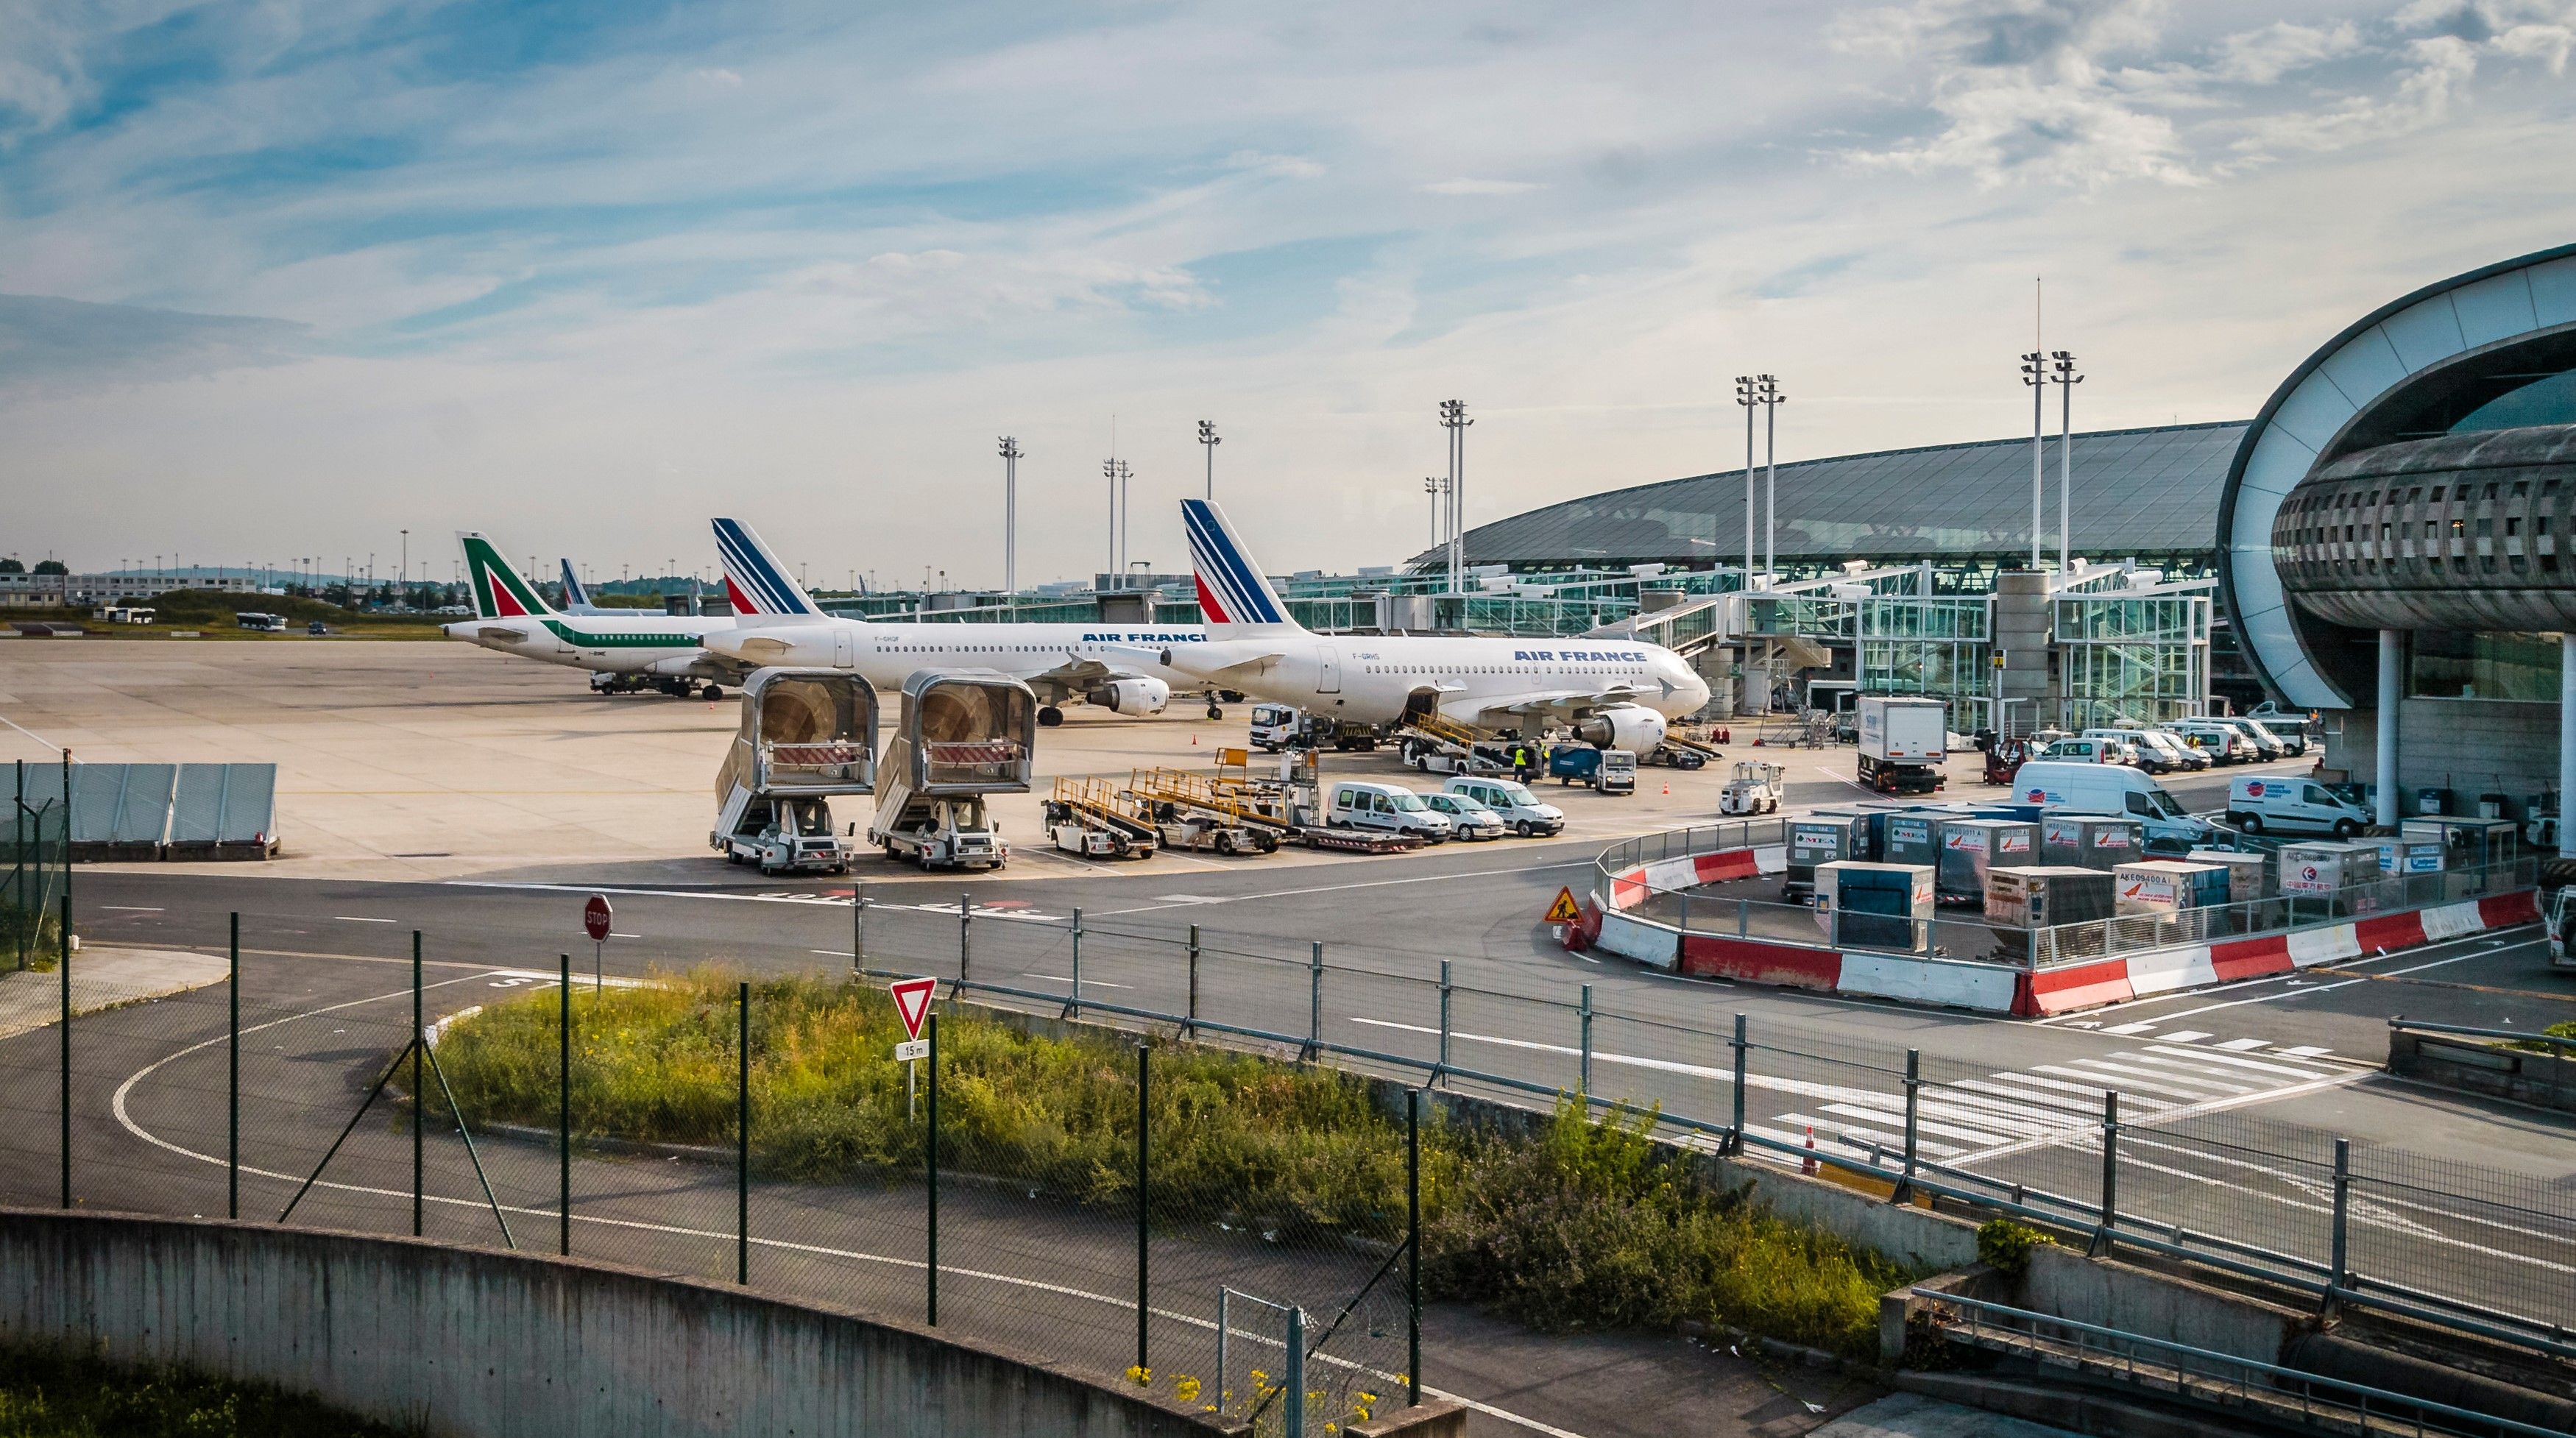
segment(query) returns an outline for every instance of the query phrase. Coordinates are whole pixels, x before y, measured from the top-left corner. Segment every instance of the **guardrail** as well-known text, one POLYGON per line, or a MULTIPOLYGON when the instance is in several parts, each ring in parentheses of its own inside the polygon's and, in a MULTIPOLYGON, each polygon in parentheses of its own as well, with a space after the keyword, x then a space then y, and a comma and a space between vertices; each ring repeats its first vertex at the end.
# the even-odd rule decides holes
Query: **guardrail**
POLYGON ((2351 1426, 2364 1433, 2405 1433, 2473 1438, 2545 1438, 2559 1431, 2309 1372, 1943 1292, 1918 1288, 1910 1291, 1931 1306, 1936 1324, 1973 1345, 2060 1364, 2166 1394, 2195 1406, 2223 1409, 2277 1422, 2295 1415, 2302 1423, 2332 1422, 2351 1426))
POLYGON ((2528 1031, 2504 1030, 2450 1025, 2414 1020, 2400 1015, 2391 1017, 2387 1022, 2390 1030, 2460 1037, 2501 1040, 2525 1047, 2540 1046, 2542 1050, 2554 1050, 2555 1056, 2561 1058, 2576 1058, 2576 1038, 2528 1031))

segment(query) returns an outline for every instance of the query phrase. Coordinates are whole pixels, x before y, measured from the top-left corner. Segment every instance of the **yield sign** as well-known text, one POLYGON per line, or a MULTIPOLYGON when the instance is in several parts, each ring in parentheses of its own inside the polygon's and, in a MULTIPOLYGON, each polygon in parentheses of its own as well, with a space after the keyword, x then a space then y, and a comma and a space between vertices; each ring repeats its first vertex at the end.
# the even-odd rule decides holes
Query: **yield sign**
POLYGON ((1559 894, 1549 908, 1542 922, 1554 924, 1570 923, 1578 921, 1582 915, 1569 887, 1561 888, 1559 894))
POLYGON ((916 978, 895 981, 889 987, 909 1039, 920 1040, 929 1006, 935 994, 938 980, 930 978, 916 978))

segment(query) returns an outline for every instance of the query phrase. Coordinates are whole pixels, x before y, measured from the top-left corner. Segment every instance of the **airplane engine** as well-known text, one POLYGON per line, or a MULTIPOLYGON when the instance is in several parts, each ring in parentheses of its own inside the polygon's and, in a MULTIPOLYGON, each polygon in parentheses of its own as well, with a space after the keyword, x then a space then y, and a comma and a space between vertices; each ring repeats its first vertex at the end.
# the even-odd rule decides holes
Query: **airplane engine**
POLYGON ((1575 732, 1582 741, 1601 749, 1622 749, 1644 756, 1661 747, 1667 732, 1667 722, 1661 714, 1639 705, 1624 704, 1594 711, 1575 726, 1575 732))
POLYGON ((1159 714, 1167 707, 1171 692, 1168 684, 1158 679, 1142 676, 1115 680, 1087 692, 1086 699, 1092 704, 1122 715, 1133 716, 1159 714))

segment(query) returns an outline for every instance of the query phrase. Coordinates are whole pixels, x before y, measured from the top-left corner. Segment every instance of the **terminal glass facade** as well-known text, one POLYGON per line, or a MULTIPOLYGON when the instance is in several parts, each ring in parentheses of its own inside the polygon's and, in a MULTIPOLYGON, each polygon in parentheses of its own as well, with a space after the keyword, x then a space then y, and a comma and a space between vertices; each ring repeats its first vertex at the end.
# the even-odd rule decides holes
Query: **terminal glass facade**
POLYGON ((2065 595, 2055 601, 2055 640, 2060 656, 2057 691, 2064 709, 2060 722, 2070 728, 2111 725, 2125 719, 2157 723, 2204 713, 2208 694, 2208 651, 2212 602, 2206 591, 2139 595, 2114 593, 2065 595))
POLYGON ((2554 703, 2559 699, 2561 646, 2559 634, 2519 632, 2478 633, 2420 630, 2413 633, 2409 663, 2409 694, 2413 697, 2532 701, 2554 703))

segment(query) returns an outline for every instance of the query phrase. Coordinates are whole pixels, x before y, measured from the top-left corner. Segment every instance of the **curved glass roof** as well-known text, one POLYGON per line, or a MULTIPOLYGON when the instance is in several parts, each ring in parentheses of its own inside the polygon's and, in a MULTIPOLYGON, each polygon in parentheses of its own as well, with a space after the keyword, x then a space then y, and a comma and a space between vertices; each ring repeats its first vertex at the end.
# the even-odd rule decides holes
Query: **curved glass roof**
MULTIPOLYGON (((1782 561, 1950 561, 2027 556, 2030 545, 2031 440, 2023 438, 1877 452, 1782 464, 1777 470, 1777 551, 1782 561)), ((2212 552, 2220 492, 2246 421, 2076 433, 2073 446, 2073 541, 2077 553, 2095 557, 2212 552)), ((1590 495, 1469 529, 1464 546, 1468 563, 1533 566, 1740 561, 1744 551, 1744 475, 1735 469, 1590 495)), ((2046 445, 2046 550, 2054 552, 2059 445, 2053 434, 2046 445)))

